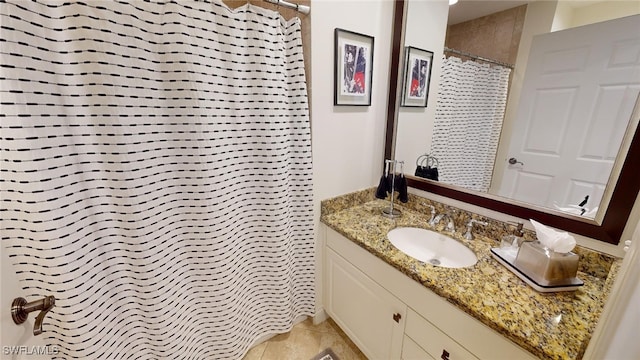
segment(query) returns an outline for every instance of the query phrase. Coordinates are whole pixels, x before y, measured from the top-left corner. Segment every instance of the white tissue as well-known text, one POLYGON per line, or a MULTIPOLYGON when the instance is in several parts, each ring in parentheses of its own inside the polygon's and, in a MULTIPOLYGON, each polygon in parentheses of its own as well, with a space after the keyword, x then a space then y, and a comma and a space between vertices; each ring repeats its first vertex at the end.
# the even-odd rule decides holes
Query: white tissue
POLYGON ((582 216, 590 218, 595 218, 598 211, 598 207, 596 207, 590 210, 587 210, 582 216))
POLYGON ((561 207, 554 203, 553 206, 554 204, 555 209, 564 212, 575 215, 582 215, 582 213, 584 209, 576 205, 570 205, 566 207, 561 207))
POLYGON ((574 249, 576 242, 574 237, 565 232, 558 231, 542 224, 534 220, 530 220, 531 224, 534 226, 538 240, 546 247, 558 253, 567 253, 574 249))
POLYGON ((570 214, 591 218, 595 218, 596 215, 598 210, 598 207, 596 207, 590 210, 590 209, 576 205, 570 205, 567 207, 561 207, 554 203, 555 204, 553 204, 556 210, 562 211, 570 214))

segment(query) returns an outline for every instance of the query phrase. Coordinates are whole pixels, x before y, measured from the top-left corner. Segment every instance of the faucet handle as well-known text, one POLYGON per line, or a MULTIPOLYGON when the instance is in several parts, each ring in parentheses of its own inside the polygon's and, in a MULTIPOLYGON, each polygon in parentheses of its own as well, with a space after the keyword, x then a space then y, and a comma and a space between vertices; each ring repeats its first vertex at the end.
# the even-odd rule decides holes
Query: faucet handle
POLYGON ((468 223, 467 224, 467 229, 465 235, 464 233, 464 238, 467 240, 472 240, 474 239, 474 235, 472 234, 473 224, 479 224, 477 225, 487 226, 488 224, 487 222, 478 220, 476 219, 470 219, 468 223))
POLYGON ((484 226, 488 225, 488 223, 484 221, 482 221, 475 219, 470 219, 467 224, 468 227, 472 227, 474 223, 475 224, 476 224, 484 226))
POLYGON ((452 217, 449 214, 449 221, 446 226, 446 231, 453 233, 451 234, 455 233, 455 225, 452 217))
POLYGON ((435 212, 429 222, 429 225, 433 227, 435 227, 446 214, 444 213, 437 214, 436 216, 435 212))
POLYGON ((420 204, 431 209, 430 214, 431 216, 428 222, 430 226, 433 226, 435 217, 436 215, 436 211, 434 206, 429 204, 423 203, 420 204))

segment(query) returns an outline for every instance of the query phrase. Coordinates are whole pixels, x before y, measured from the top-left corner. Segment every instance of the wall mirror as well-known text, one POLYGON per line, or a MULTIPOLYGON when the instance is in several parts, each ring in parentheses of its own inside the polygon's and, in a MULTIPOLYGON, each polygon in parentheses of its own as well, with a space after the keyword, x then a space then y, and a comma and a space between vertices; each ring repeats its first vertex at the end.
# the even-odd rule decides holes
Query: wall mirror
MULTIPOLYGON (((606 176, 603 170, 595 171, 601 175, 592 185, 576 180, 570 190, 562 190, 561 196, 538 192, 543 188, 544 176, 535 177, 530 184, 537 192, 533 198, 513 196, 497 190, 502 179, 490 179, 497 174, 501 176, 509 172, 522 173, 523 157, 510 154, 508 146, 498 145, 491 156, 488 184, 482 189, 440 180, 436 181, 413 176, 415 167, 408 169, 409 186, 526 219, 532 218, 558 228, 614 244, 618 243, 640 187, 640 162, 631 160, 640 156, 640 141, 637 126, 640 111, 637 105, 640 87, 637 83, 616 88, 624 93, 621 97, 598 110, 594 106, 588 114, 599 113, 600 124, 620 123, 616 129, 597 127, 582 132, 600 140, 608 131, 607 141, 596 142, 596 147, 615 137, 615 150, 611 145, 596 163, 606 163, 606 176), (591 198, 580 210, 593 209, 590 214, 574 212, 587 195, 591 198), (537 198, 544 198, 547 202, 537 202, 537 198)), ((503 41, 511 44, 501 50, 504 56, 496 62, 514 64, 514 68, 507 76, 510 80, 502 127, 497 131, 500 142, 521 144, 531 140, 514 140, 509 137, 518 129, 517 121, 519 96, 533 76, 526 72, 529 53, 533 35, 547 33, 556 36, 566 29, 578 29, 587 28, 579 23, 588 15, 574 15, 576 11, 610 13, 609 19, 626 18, 631 14, 640 12, 638 2, 628 2, 630 9, 608 9, 591 7, 599 2, 504 1, 463 0, 450 8, 446 1, 409 1, 397 2, 393 39, 393 62, 391 83, 402 77, 403 49, 407 46, 415 46, 434 51, 433 78, 441 77, 447 24, 436 24, 442 17, 457 18, 456 22, 471 24, 476 27, 466 32, 477 33, 488 28, 492 34, 487 36, 488 45, 503 41), (508 25, 521 33, 507 35, 492 15, 511 11, 508 25), (417 22, 440 26, 440 32, 415 26, 417 22), (426 45, 417 43, 430 36, 432 41, 426 45), (484 11, 474 16, 474 9, 484 11), (474 25, 473 18, 483 18, 474 25), (584 8, 576 10, 578 2, 584 8)), ((440 135, 434 122, 436 101, 446 101, 438 98, 438 84, 429 96, 435 100, 424 109, 407 109, 399 106, 398 100, 401 95, 397 88, 390 89, 385 158, 395 158, 413 164, 421 154, 433 154, 432 145, 440 135)), ((573 95, 556 90, 562 86, 557 86, 542 107, 548 112, 540 112, 538 116, 549 121, 542 128, 550 131, 540 142, 551 139, 560 132, 560 124, 564 119, 550 119, 570 107, 563 107, 573 95)), ((636 39, 626 51, 625 64, 631 63, 636 70, 625 76, 637 80, 640 61, 640 42, 636 39)), ((476 48, 465 48, 460 52, 491 60, 501 55, 480 53, 483 48, 481 40, 473 39, 476 48)), ((462 32, 449 26, 448 43, 458 46, 462 32)), ((480 137, 473 134, 489 127, 485 125, 472 125, 472 141, 480 137)), ((575 49, 555 49, 554 52, 576 53, 575 49)), ((453 151, 446 149, 439 157, 445 157, 453 151)), ((470 155, 463 156, 472 159, 471 166, 479 162, 470 155)), ((617 2, 603 1, 599 6, 606 6, 617 2)), ((590 116, 590 122, 598 122, 597 116, 590 116)), ((448 159, 438 158, 439 167, 448 159)), ((457 143, 446 137, 444 143, 457 143)), ((547 158, 555 155, 545 149, 547 158)), ((534 94, 538 102, 546 99, 534 94)), ((482 60, 472 59, 477 63, 489 63, 482 60)), ((476 142, 467 147, 479 147, 476 142)), ((533 64, 545 63, 537 59, 533 64)), ((457 163, 464 168, 471 165, 457 163)), ((566 140, 556 139, 561 145, 566 140)), ((606 89, 615 88, 607 83, 606 89)), ((635 27, 639 26, 635 15, 635 27)), ((528 124, 528 130, 536 127, 528 124)), ((537 171, 528 171, 537 176, 537 171)), ((443 129, 451 128, 447 123, 443 129)))

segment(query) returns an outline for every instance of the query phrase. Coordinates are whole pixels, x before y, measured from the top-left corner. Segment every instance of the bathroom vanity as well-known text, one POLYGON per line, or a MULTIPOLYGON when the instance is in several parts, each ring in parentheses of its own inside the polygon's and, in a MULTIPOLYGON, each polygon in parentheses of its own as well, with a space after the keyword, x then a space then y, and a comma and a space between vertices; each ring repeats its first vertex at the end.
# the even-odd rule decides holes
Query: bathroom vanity
POLYGON ((485 231, 477 230, 475 240, 466 240, 458 233, 452 236, 477 254, 478 262, 471 267, 461 268, 439 267, 413 259, 394 247, 387 238, 388 231, 401 226, 428 228, 429 213, 421 208, 428 200, 411 196, 408 204, 399 206, 403 214, 399 219, 387 219, 380 212, 389 202, 374 200, 373 189, 322 202, 321 227, 325 241, 324 256, 324 309, 370 359, 580 359, 584 354, 621 261, 586 249, 579 249, 582 264, 578 276, 585 283, 578 291, 546 294, 538 293, 491 257, 490 249, 499 243, 498 232, 489 225, 485 231))

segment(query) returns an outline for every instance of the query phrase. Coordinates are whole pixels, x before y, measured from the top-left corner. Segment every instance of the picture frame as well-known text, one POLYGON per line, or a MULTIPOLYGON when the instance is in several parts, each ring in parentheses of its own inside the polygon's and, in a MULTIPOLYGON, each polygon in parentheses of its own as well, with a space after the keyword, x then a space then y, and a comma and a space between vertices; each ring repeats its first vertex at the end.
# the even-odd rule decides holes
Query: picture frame
POLYGON ((433 52, 409 46, 405 50, 405 66, 403 84, 402 100, 400 105, 404 107, 427 107, 429 89, 433 58, 433 52))
POLYGON ((335 48, 334 46, 334 106, 371 106, 372 75, 374 46, 374 37, 338 28, 334 31, 335 48))

